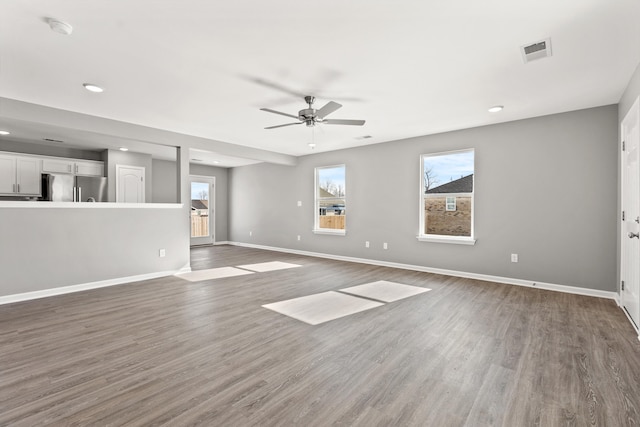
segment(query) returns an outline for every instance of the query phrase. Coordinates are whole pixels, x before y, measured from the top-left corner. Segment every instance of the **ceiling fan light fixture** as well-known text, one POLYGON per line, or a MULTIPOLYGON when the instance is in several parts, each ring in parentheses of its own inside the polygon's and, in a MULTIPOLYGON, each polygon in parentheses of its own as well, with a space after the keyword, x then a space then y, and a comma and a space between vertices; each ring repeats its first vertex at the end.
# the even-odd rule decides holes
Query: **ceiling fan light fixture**
POLYGON ((505 107, 501 105, 497 105, 488 109, 489 112, 494 113, 502 111, 504 108, 505 107))

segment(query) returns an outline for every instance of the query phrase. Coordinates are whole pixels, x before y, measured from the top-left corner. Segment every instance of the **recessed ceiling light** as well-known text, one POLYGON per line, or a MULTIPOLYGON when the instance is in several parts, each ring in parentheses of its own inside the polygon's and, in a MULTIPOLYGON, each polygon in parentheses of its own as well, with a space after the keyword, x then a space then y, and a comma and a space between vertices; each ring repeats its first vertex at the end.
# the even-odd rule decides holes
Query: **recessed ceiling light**
POLYGON ((309 143, 308 146, 312 149, 314 149, 316 146, 316 144, 314 143, 309 143))
POLYGON ((50 18, 47 21, 52 31, 56 32, 57 33, 65 35, 69 35, 73 32, 73 28, 70 24, 50 18))
POLYGON ((0 135, 10 135, 10 132, 9 131, 1 130, 0 131, 0 135))
POLYGON ((103 88, 100 87, 94 84, 88 83, 84 83, 83 86, 88 90, 92 92, 98 93, 103 92, 103 88))
POLYGON ((498 105, 496 106, 494 106, 488 109, 489 112, 494 113, 502 111, 504 108, 504 106, 498 105))
POLYGON ((215 164, 219 164, 220 162, 221 161, 214 160, 213 163, 215 164))
POLYGON ((125 152, 129 150, 128 148, 124 147, 120 147, 119 150, 125 152))

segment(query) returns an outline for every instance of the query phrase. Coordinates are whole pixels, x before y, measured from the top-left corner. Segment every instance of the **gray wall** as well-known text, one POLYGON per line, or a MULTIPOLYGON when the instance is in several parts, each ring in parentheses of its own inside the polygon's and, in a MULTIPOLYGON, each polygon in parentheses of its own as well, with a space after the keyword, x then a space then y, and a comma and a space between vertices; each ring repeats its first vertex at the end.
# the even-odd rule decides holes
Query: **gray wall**
MULTIPOLYGON (((189 164, 190 169, 189 174, 194 175, 216 177, 215 200, 215 242, 228 241, 228 179, 229 169, 205 165, 195 164, 189 164)), ((153 201, 158 202, 173 203, 176 196, 176 162, 160 160, 153 160, 153 201)))
POLYGON ((190 175, 198 175, 215 177, 215 242, 228 241, 228 222, 229 218, 228 187, 228 180, 229 170, 225 168, 196 164, 190 164, 190 175))
POLYGON ((296 166, 261 164, 231 169, 229 177, 230 240, 239 242, 362 258, 610 291, 616 291, 617 155, 617 105, 566 113, 302 157, 296 166), (478 241, 475 246, 418 242, 419 155, 434 153, 475 147, 475 228, 478 241), (314 167, 346 163, 347 185, 347 236, 314 235, 312 231, 314 216, 314 167), (510 263, 510 253, 519 253, 519 263, 510 263), (389 250, 382 250, 382 242, 388 242, 389 250), (372 243, 368 250, 363 246, 366 240, 372 243))
POLYGON ((72 208, 0 208, 0 296, 152 273, 178 270, 189 263, 189 230, 183 209, 113 208, 72 208), (157 251, 163 247, 166 251, 166 257, 160 258, 157 251))
POLYGON ((142 153, 128 152, 124 152, 117 150, 107 150, 105 158, 105 170, 107 171, 108 183, 108 201, 112 202, 116 202, 116 165, 137 166, 145 168, 145 202, 149 203, 153 201, 153 193, 152 184, 153 180, 152 159, 151 155, 142 153))
POLYGON ((152 166, 153 171, 152 176, 152 199, 154 203, 176 203, 178 199, 177 188, 177 173, 176 162, 156 159, 152 159, 152 166))
POLYGON ((61 147, 43 144, 27 143, 13 140, 9 140, 4 137, 0 142, 0 151, 5 151, 18 153, 48 156, 101 161, 103 160, 101 151, 95 151, 75 149, 66 147, 61 147))

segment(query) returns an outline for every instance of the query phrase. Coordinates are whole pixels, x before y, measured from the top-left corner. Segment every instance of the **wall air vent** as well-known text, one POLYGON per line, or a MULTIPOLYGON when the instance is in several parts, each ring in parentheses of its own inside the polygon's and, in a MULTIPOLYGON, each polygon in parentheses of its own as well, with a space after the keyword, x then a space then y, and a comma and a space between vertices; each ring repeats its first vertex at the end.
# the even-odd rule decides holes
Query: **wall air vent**
POLYGON ((552 55, 551 44, 550 38, 549 38, 527 45, 521 46, 521 52, 523 60, 525 64, 534 60, 541 59, 552 55))

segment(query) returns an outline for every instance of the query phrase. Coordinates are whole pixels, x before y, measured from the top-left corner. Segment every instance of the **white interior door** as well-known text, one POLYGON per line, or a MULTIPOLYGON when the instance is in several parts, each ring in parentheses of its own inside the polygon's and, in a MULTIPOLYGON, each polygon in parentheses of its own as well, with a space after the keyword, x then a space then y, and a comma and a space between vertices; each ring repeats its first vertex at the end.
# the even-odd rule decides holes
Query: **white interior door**
POLYGON ((622 123, 621 135, 623 143, 622 160, 622 201, 623 217, 621 229, 622 233, 621 240, 621 276, 622 284, 620 294, 622 304, 637 329, 640 325, 640 115, 639 100, 637 99, 622 123))
POLYGON ((125 203, 145 203, 145 168, 136 166, 116 165, 116 202, 125 203))
POLYGON ((199 245, 214 244, 214 234, 215 226, 214 215, 215 211, 214 207, 215 195, 215 177, 191 176, 190 181, 191 203, 191 245, 199 245))

